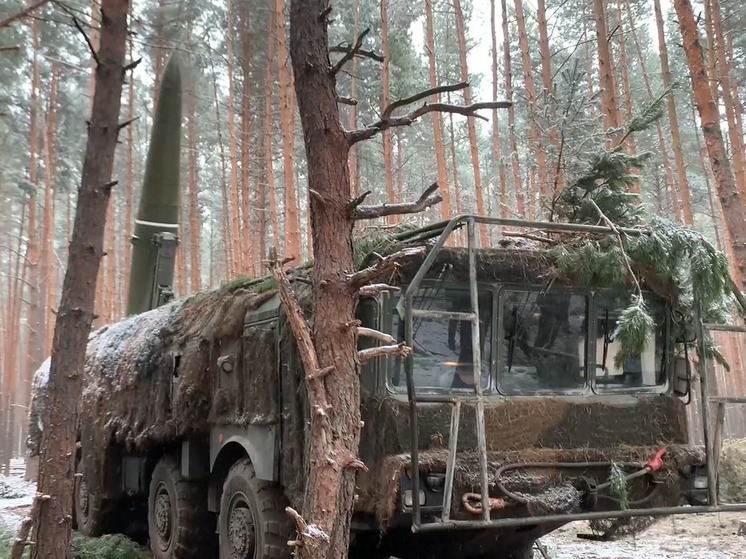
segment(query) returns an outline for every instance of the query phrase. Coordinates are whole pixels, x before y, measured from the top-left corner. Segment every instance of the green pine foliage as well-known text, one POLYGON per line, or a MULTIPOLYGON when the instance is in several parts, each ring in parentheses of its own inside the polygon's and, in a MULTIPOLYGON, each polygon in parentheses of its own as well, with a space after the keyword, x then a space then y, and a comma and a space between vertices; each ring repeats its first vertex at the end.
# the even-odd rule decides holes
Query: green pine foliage
POLYGON ((616 463, 613 463, 610 470, 609 483, 609 487, 610 491, 615 498, 619 500, 621 509, 624 510, 628 508, 628 483, 626 475, 621 465, 616 463))
MULTIPOLYGON (((645 230, 640 235, 578 236, 560 242, 550 249, 558 275, 580 285, 623 286, 638 285, 638 291, 622 314, 614 336, 622 343, 622 351, 617 357, 617 367, 632 355, 642 351, 653 334, 656 323, 644 302, 641 289, 650 288, 673 305, 679 327, 685 328, 695 322, 695 300, 699 303, 703 320, 710 322, 727 321, 732 303, 732 280, 729 271, 727 258, 701 233, 659 217, 651 218, 645 214, 643 206, 629 190, 639 176, 632 173, 633 169, 641 169, 649 158, 649 153, 633 156, 624 152, 624 142, 630 134, 647 130, 663 113, 663 99, 666 92, 630 121, 624 130, 622 141, 614 149, 604 149, 590 159, 589 168, 574 179, 557 197, 554 210, 561 222, 604 225, 610 220, 615 226, 645 230)), ((713 344, 707 340, 708 355, 727 365, 713 344)))

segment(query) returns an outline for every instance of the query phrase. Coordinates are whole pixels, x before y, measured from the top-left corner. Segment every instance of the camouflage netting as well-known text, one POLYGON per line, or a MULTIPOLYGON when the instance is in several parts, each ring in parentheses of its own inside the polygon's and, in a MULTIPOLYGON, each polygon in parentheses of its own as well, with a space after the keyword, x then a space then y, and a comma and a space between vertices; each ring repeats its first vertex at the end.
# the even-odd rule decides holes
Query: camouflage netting
MULTIPOLYGON (((94 331, 88 346, 81 414, 81 438, 87 462, 92 466, 87 482, 93 487, 105 481, 96 479, 98 472, 113 470, 105 466, 116 462, 116 448, 141 453, 188 438, 206 439, 212 424, 255 425, 279 424, 282 439, 280 479, 293 506, 300 506, 306 477, 307 404, 302 365, 290 329, 283 319, 244 329, 245 313, 276 303, 273 281, 266 279, 257 281, 239 280, 222 288, 193 296, 94 331), (226 359, 233 372, 220 369, 226 359)), ((529 461, 589 459, 597 451, 610 459, 648 459, 659 446, 674 448, 687 442, 684 405, 674 397, 628 399, 623 405, 574 399, 508 400, 488 407, 486 414, 489 451, 494 468, 498 464, 529 461)), ((408 466, 409 435, 408 406, 405 401, 364 397, 362 413, 365 424, 360 456, 371 471, 359 477, 359 509, 375 513, 383 526, 391 516, 398 496, 398 477, 408 466)), ((476 267, 479 280, 541 284, 554 278, 549 255, 530 246, 480 251, 476 267)), ((442 472, 451 411, 449 405, 432 405, 419 410, 420 442, 425 467, 442 472)), ((474 412, 468 407, 462 411, 459 450, 463 452, 457 477, 460 488, 474 488, 473 467, 469 467, 469 453, 476 449, 474 412)), ((467 252, 458 248, 441 251, 429 275, 435 278, 448 269, 451 281, 467 280, 467 252)), ((45 402, 45 376, 42 370, 35 378, 29 447, 33 455, 38 452, 45 402)), ((544 502, 576 503, 576 495, 560 482, 544 502)), ((310 318, 310 286, 298 281, 292 283, 303 309, 310 318)), ((408 262, 389 283, 407 283, 422 262, 408 262)), ((390 243, 378 242, 374 250, 384 255, 407 244, 399 240, 390 243)), ((290 277, 309 274, 310 265, 292 271, 290 277)), ((515 473, 516 488, 526 487, 515 473)))
MULTIPOLYGON (((506 399, 486 406, 485 417, 490 483, 494 484, 496 470, 505 464, 548 462, 646 462, 663 446, 669 451, 664 459, 666 475, 674 479, 680 466, 705 462, 702 450, 688 447, 685 406, 678 398, 660 396, 617 403, 579 399, 506 399)), ((409 451, 410 424, 407 401, 366 399, 363 403, 363 418, 366 424, 376 424, 375 430, 364 430, 360 456, 366 464, 381 464, 376 469, 359 475, 360 508, 373 511, 384 527, 395 510, 400 475, 412 473, 409 451)), ((420 467, 422 472, 445 472, 451 411, 450 404, 419 405, 418 416, 420 467)), ((577 505, 577 491, 567 486, 566 478, 540 469, 540 476, 524 477, 525 472, 518 470, 508 476, 517 492, 539 491, 536 514, 543 505, 543 512, 571 512, 577 505)), ((479 492, 477 445, 474 407, 464 406, 461 413, 455 485, 461 491, 479 492)), ((602 482, 608 474, 608 468, 586 473, 602 482)))

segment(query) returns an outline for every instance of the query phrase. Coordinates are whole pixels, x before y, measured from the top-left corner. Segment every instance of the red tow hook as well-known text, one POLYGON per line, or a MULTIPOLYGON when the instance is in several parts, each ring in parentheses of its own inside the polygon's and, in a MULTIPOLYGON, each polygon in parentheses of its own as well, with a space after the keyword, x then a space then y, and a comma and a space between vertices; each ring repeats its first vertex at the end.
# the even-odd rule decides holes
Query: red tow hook
MULTIPOLYGON (((462 505, 466 511, 472 514, 477 515, 482 513, 482 495, 475 493, 464 493, 462 496, 462 505), (476 504, 472 504, 473 501, 476 504)), ((507 503, 501 498, 491 498, 489 500, 489 505, 490 511, 499 510, 507 507, 507 503)))
POLYGON ((650 473, 654 473, 662 468, 664 464, 662 458, 666 453, 666 448, 661 448, 663 449, 658 450, 654 456, 645 464, 644 468, 650 472, 650 473))

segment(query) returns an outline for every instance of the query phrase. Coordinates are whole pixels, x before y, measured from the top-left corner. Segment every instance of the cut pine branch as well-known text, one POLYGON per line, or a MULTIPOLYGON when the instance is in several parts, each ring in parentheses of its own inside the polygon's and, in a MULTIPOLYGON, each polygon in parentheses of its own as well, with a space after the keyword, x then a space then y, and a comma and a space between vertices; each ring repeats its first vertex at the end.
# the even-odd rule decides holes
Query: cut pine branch
POLYGON ((366 363, 366 362, 379 357, 388 356, 400 356, 405 357, 411 354, 411 349, 403 342, 398 344, 392 345, 379 346, 358 351, 358 357, 361 363, 366 363))

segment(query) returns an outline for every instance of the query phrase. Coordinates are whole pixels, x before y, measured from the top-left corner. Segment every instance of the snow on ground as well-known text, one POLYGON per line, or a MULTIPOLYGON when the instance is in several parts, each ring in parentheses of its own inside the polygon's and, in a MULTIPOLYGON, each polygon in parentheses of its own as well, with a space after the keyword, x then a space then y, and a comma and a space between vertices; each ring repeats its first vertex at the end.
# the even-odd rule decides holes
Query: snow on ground
MULTIPOLYGON (((578 533, 591 533, 586 522, 576 522, 565 526, 541 539, 546 548, 551 559, 746 559, 746 537, 737 535, 739 521, 746 520, 746 512, 699 515, 682 515, 661 519, 644 532, 636 536, 610 542, 601 542, 585 540, 577 538, 578 533)), ((537 551, 534 557, 541 557, 537 551)))
POLYGON ((15 475, 10 477, 0 476, 0 533, 13 532, 17 531, 23 518, 28 512, 32 503, 36 488, 36 484, 24 481, 21 475, 15 475))

